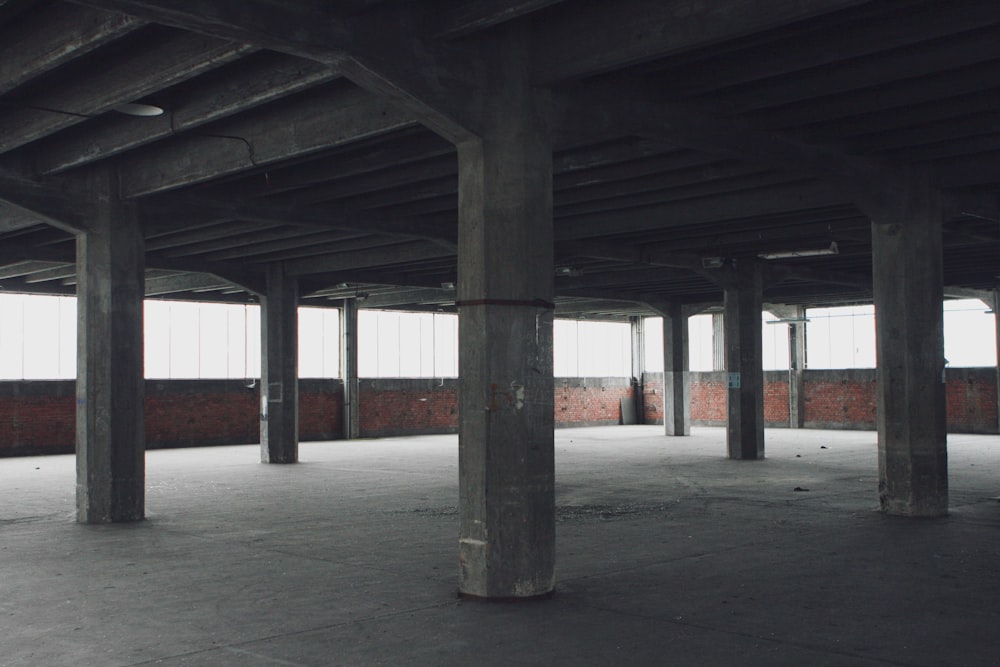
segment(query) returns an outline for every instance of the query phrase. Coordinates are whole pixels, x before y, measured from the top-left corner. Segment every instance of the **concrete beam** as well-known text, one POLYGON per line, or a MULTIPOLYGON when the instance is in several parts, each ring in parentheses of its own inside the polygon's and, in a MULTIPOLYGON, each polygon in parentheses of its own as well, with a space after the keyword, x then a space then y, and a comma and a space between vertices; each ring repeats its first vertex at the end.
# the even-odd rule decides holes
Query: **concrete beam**
POLYGON ((32 154, 35 166, 40 173, 51 174, 99 160, 221 120, 237 112, 244 113, 250 109, 329 81, 339 76, 331 68, 309 61, 272 54, 259 54, 235 72, 227 70, 225 78, 208 74, 205 83, 172 94, 171 106, 162 116, 138 119, 122 115, 110 115, 87 122, 86 127, 69 129, 33 148, 32 154))
POLYGON ((413 118, 389 103, 347 84, 334 83, 308 96, 293 99, 279 108, 266 107, 215 128, 210 136, 183 136, 150 148, 137 157, 126 156, 123 169, 123 193, 129 197, 148 195, 251 169, 289 158, 413 126, 413 118))
POLYGON ((676 53, 710 45, 863 4, 864 0, 772 0, 762 12, 759 3, 746 0, 721 0, 693 5, 688 0, 619 0, 613 3, 596 3, 562 15, 559 22, 537 22, 534 37, 537 54, 534 77, 536 82, 543 83, 571 80, 598 72, 605 72, 676 53))
POLYGON ((139 52, 127 58, 116 59, 87 78, 70 79, 57 86, 50 87, 24 101, 24 106, 0 110, 0 153, 9 151, 79 123, 91 116, 111 110, 115 105, 133 101, 151 93, 189 79, 220 65, 234 60, 254 50, 248 45, 222 41, 191 34, 177 34, 155 38, 139 52))
POLYGON ((460 37, 501 24, 564 1, 565 0, 471 0, 450 8, 437 17, 438 26, 434 31, 436 39, 452 39, 460 37))
POLYGON ((39 223, 48 224, 59 229, 75 234, 86 230, 90 221, 97 215, 93 203, 82 197, 78 197, 68 194, 65 188, 60 188, 5 171, 0 171, 0 202, 5 208, 35 219, 39 223))
POLYGON ((144 25, 143 21, 117 13, 101 12, 64 3, 58 3, 32 12, 19 22, 16 30, 7 31, 0 52, 0 96, 41 75, 56 68, 74 58, 80 57, 144 25))
POLYGON ((613 230, 617 233, 636 232, 680 226, 774 215, 796 210, 827 207, 844 203, 844 196, 831 186, 816 182, 796 182, 743 192, 726 193, 713 196, 651 205, 627 211, 613 211, 578 215, 557 219, 556 237, 559 242, 591 238, 604 235, 613 230))
POLYGON ((420 7, 398 4, 345 19, 321 4, 278 4, 265 0, 245 0, 237 4, 207 4, 198 0, 76 0, 88 5, 119 11, 153 21, 216 37, 250 43, 272 50, 315 60, 334 67, 358 85, 407 111, 409 117, 454 142, 475 137, 474 114, 466 102, 472 95, 472 82, 478 80, 470 65, 476 60, 464 54, 446 52, 440 45, 427 42, 420 37, 420 28, 425 18, 420 7))

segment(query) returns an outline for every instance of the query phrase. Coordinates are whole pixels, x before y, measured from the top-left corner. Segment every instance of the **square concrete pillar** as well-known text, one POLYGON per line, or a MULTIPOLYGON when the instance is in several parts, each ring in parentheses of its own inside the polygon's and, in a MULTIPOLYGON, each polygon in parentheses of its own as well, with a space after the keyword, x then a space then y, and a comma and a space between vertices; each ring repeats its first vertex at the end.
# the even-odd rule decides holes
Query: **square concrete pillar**
POLYGON ((788 381, 789 413, 789 428, 803 428, 805 420, 805 384, 804 380, 806 333, 805 309, 797 306, 793 321, 788 324, 789 362, 788 381))
POLYGON ((554 395, 552 345, 554 278, 552 202, 552 162, 548 94, 530 87, 529 36, 502 31, 488 50, 482 80, 484 104, 482 138, 459 144, 459 283, 460 409, 459 432, 460 594, 482 599, 522 599, 548 595, 553 590, 555 539, 554 468, 554 395))
POLYGON ((943 292, 942 213, 939 195, 925 176, 915 174, 894 208, 872 212, 874 296, 876 319, 879 493, 882 510, 889 514, 911 516, 941 516, 948 512, 948 489, 942 310, 943 292))
POLYGON ((77 236, 77 285, 78 349, 76 393, 77 520, 84 523, 102 523, 141 520, 144 516, 144 457, 145 453, 143 339, 144 259, 143 235, 132 204, 119 200, 116 174, 111 170, 102 170, 91 178, 90 189, 96 200, 95 214, 87 232, 77 236))
POLYGON ((690 435, 690 391, 688 318, 681 305, 672 304, 659 310, 663 319, 663 333, 664 385, 663 405, 665 433, 670 436, 683 436, 690 435))
POLYGON ((634 403, 638 425, 644 423, 644 380, 645 360, 644 351, 645 341, 644 328, 645 318, 641 316, 631 316, 629 320, 631 337, 631 372, 632 378, 631 382, 634 393, 634 403))
POLYGON ((286 274, 281 264, 270 264, 266 272, 266 294, 261 300, 261 343, 262 359, 260 437, 261 461, 265 463, 295 463, 298 459, 298 313, 298 289, 297 278, 286 274))
POLYGON ((341 376, 343 387, 343 439, 357 439, 360 435, 360 405, 358 367, 358 308, 356 299, 343 299, 340 311, 340 320, 341 352, 340 356, 341 376))
POLYGON ((764 458, 764 434, 762 338, 761 322, 762 304, 762 277, 760 265, 748 260, 735 260, 733 279, 724 289, 724 315, 727 381, 727 445, 729 458, 749 460, 764 458))

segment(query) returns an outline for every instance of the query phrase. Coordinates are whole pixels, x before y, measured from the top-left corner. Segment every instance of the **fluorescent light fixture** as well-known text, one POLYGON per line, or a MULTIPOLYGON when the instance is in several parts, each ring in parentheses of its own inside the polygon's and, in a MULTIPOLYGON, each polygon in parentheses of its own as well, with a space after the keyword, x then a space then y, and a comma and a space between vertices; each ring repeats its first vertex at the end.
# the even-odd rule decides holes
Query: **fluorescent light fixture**
POLYGON ((710 269, 714 269, 723 267, 724 262, 724 258, 717 256, 712 256, 708 257, 703 257, 701 260, 703 268, 710 269))
POLYGON ((140 103, 123 103, 113 106, 114 110, 126 115, 138 117, 154 117, 164 114, 164 109, 155 105, 140 103))
POLYGON ((455 283, 453 282, 443 282, 440 284, 442 289, 449 290, 454 290, 455 288, 455 283))
POLYGON ((777 324, 805 323, 811 320, 807 318, 784 318, 782 319, 778 319, 766 321, 766 324, 772 325, 777 324))
POLYGON ((834 241, 825 247, 808 249, 799 249, 786 251, 766 252, 759 253, 758 257, 764 259, 777 259, 832 255, 839 254, 838 244, 834 241))

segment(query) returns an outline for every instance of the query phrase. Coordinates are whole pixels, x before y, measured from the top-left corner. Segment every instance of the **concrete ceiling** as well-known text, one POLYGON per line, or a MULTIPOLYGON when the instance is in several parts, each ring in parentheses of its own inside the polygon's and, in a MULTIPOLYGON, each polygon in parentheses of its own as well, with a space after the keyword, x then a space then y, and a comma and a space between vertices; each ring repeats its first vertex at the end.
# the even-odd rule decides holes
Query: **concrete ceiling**
POLYGON ((364 295, 363 307, 451 309, 456 278, 457 158, 454 143, 476 128, 461 102, 475 81, 476 54, 501 23, 523 22, 534 39, 536 83, 552 90, 556 109, 554 196, 557 316, 619 317, 651 312, 647 304, 688 303, 692 312, 722 302, 713 258, 751 258, 766 265, 765 302, 812 306, 871 301, 871 222, 858 205, 891 197, 897 180, 914 167, 928 167, 945 195, 944 260, 946 295, 977 295, 996 286, 1000 253, 1000 5, 993 0, 712 0, 478 0, 425 2, 277 0, 7 0, 0 3, 0 288, 11 292, 74 293, 74 231, 87 227, 87 173, 102 164, 120 168, 122 193, 138 205, 146 235, 148 296, 246 301, 262 288, 264 266, 281 260, 301 279, 304 306, 364 295), (160 116, 139 119, 114 110, 127 102, 151 103, 167 110, 160 116), (764 253, 830 248, 838 254, 763 260, 764 253))

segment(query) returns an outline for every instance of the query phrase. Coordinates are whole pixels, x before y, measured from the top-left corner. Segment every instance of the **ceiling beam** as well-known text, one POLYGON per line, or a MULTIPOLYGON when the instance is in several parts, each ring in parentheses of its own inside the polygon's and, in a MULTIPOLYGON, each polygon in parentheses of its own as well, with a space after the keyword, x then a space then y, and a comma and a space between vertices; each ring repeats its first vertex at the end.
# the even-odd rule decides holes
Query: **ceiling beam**
POLYGON ((618 0, 612 3, 592 3, 561 15, 559 21, 538 22, 534 35, 536 56, 535 79, 538 83, 554 83, 614 70, 668 55, 711 45, 863 4, 866 0, 770 0, 765 10, 754 0, 714 0, 710 2, 693 3, 689 0, 618 0))
POLYGON ((64 190, 13 174, 8 171, 0 171, 0 201, 6 206, 21 212, 27 216, 36 218, 40 222, 74 234, 86 231, 89 218, 93 216, 94 208, 90 203, 81 198, 69 196, 64 190))
POLYGON ((925 46, 921 43, 948 37, 963 38, 962 33, 981 29, 998 21, 994 0, 969 0, 962 5, 962 11, 944 12, 937 3, 890 2, 875 2, 861 12, 853 13, 846 25, 832 26, 827 21, 811 30, 788 37, 780 37, 739 53, 736 58, 728 53, 718 57, 710 56, 697 64, 695 77, 682 68, 657 75, 658 84, 670 91, 672 97, 682 98, 834 64, 845 60, 871 56, 884 58, 886 52, 915 45, 923 52, 925 46))
POLYGON ((147 277, 145 281, 145 297, 151 297, 202 289, 223 289, 234 286, 229 281, 208 273, 185 273, 168 276, 147 277))
POLYGON ((237 3, 206 3, 199 0, 74 0, 80 3, 134 15, 146 20, 307 58, 333 66, 357 84, 408 110, 412 118, 457 143, 476 135, 467 101, 473 89, 469 83, 476 79, 471 70, 472 57, 444 52, 439 46, 419 38, 426 11, 416 3, 397 3, 352 17, 337 16, 333 3, 284 3, 271 0, 243 0, 237 3))
POLYGON ((125 197, 144 196, 264 166, 272 163, 413 126, 412 116, 393 105, 348 84, 333 83, 328 89, 289 100, 279 108, 266 107, 213 129, 210 135, 188 134, 152 147, 137 157, 124 156, 122 191, 125 197))
POLYGON ((237 221, 273 224, 289 224, 315 228, 369 234, 387 234, 410 240, 428 240, 453 250, 457 242, 457 223, 449 229, 423 219, 391 218, 359 211, 346 211, 341 208, 272 203, 265 200, 239 201, 223 201, 207 197, 188 197, 173 195, 168 198, 158 199, 142 203, 141 218, 147 233, 164 233, 177 226, 178 221, 185 221, 184 226, 188 226, 187 221, 198 221, 202 224, 219 221, 237 221))
POLYGON ((168 86, 181 82, 252 51, 255 47, 207 38, 200 35, 182 33, 154 38, 140 50, 126 58, 118 58, 99 67, 92 76, 72 79, 27 99, 19 107, 8 107, 0 111, 0 153, 14 149, 81 122, 87 118, 111 110, 115 105, 133 101, 168 86))
POLYGON ((225 71, 223 76, 206 75, 209 80, 191 88, 171 94, 171 105, 162 116, 150 118, 136 118, 123 115, 113 115, 100 118, 82 128, 65 131, 33 148, 32 153, 35 168, 42 174, 56 173, 101 159, 220 120, 235 113, 243 113, 258 106, 332 80, 338 75, 328 67, 313 62, 273 55, 267 59, 260 58, 256 63, 247 63, 235 72, 225 71))
POLYGON ((171 258, 152 253, 147 253, 145 261, 146 269, 159 269, 189 273, 205 273, 213 275, 248 292, 259 295, 263 294, 266 288, 264 272, 253 267, 234 262, 217 262, 211 263, 200 260, 186 260, 182 258, 171 258))
POLYGON ((401 243, 394 245, 348 253, 327 255, 285 262, 286 271, 291 275, 298 276, 330 272, 343 272, 355 269, 370 269, 382 266, 455 256, 455 251, 435 244, 427 243, 401 243))
POLYGON ((835 147, 807 144, 781 132, 759 130, 736 118, 721 118, 693 105, 656 102, 636 84, 608 83, 575 88, 562 94, 560 105, 563 114, 572 115, 566 122, 605 125, 614 123, 637 134, 666 140, 692 148, 742 160, 755 165, 799 175, 810 175, 822 179, 840 191, 843 196, 868 212, 890 208, 898 204, 900 192, 906 188, 905 179, 896 166, 878 160, 849 155, 835 147))
POLYGON ((472 33, 492 27, 559 3, 565 0, 469 0, 460 3, 445 11, 438 18, 438 26, 434 32, 437 39, 452 39, 466 36, 472 33))
POLYGON ((375 309, 382 308, 386 309, 395 307, 421 305, 454 305, 456 294, 454 289, 443 289, 425 288, 417 289, 407 288, 396 291, 369 295, 363 298, 359 296, 355 297, 363 307, 375 309))
POLYGON ((790 211, 820 208, 844 203, 842 195, 824 183, 802 182, 739 192, 727 193, 687 200, 682 200, 627 210, 610 211, 556 219, 554 236, 558 242, 618 234, 667 229, 673 227, 715 223, 721 220, 734 220, 775 215, 790 211))
POLYGON ((117 13, 98 12, 93 9, 58 3, 31 13, 18 24, 17 29, 6 31, 0 51, 0 94, 7 93, 20 85, 73 59, 84 55, 144 25, 144 21, 117 13))

